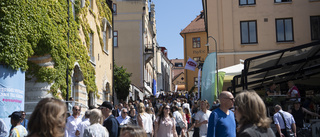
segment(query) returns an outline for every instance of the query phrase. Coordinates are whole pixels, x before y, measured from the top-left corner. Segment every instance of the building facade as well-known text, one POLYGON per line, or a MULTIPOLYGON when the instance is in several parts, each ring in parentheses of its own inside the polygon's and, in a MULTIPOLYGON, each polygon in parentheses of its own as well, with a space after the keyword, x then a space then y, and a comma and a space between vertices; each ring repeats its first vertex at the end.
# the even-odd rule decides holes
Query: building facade
POLYGON ((158 57, 157 54, 156 29, 155 16, 155 5, 147 0, 115 0, 113 6, 115 10, 114 19, 114 48, 115 64, 118 66, 122 66, 126 68, 129 73, 132 73, 131 80, 132 84, 140 88, 147 97, 153 94, 157 91, 157 74, 161 72, 161 68, 157 64, 158 57))
POLYGON ((170 60, 171 61, 173 65, 172 72, 172 91, 179 90, 185 91, 186 90, 185 86, 185 82, 184 67, 184 59, 176 59, 178 58, 170 60))
POLYGON ((161 64, 156 65, 161 67, 158 68, 161 68, 161 73, 158 73, 157 87, 158 91, 162 91, 166 92, 171 91, 172 87, 172 69, 173 65, 169 59, 168 60, 167 53, 167 49, 164 47, 159 47, 159 49, 157 53, 160 60, 161 61, 157 61, 161 64))
MULTIPOLYGON (((78 3, 70 2, 70 19, 75 20, 76 15, 85 25, 78 24, 79 26, 77 38, 81 39, 79 43, 70 42, 69 50, 73 50, 73 47, 80 47, 84 49, 89 59, 87 63, 92 66, 85 66, 83 62, 76 60, 71 71, 69 71, 70 78, 69 81, 70 85, 69 86, 69 97, 73 97, 73 101, 68 103, 75 105, 81 105, 83 113, 89 106, 96 106, 104 101, 112 101, 113 77, 113 62, 112 29, 112 1, 108 0, 102 2, 98 0, 91 0, 87 8, 84 0, 82 0, 78 3), (94 73, 94 82, 97 91, 88 91, 88 85, 85 84, 85 77, 86 73, 94 73), (108 19, 101 14, 100 16, 101 10, 107 11, 110 18, 108 19), (76 13, 75 7, 79 7, 78 10, 82 10, 86 13, 76 13), (92 68, 94 69, 89 72, 85 72, 82 70, 88 70, 83 67, 92 68)), ((49 92, 53 83, 40 82, 33 78, 26 81, 26 85, 25 89, 26 95, 26 107, 25 111, 29 114, 32 112, 38 101, 39 101, 43 98, 56 96, 62 98, 61 91, 58 91, 57 95, 53 95, 49 92)), ((42 67, 49 68, 56 68, 55 63, 50 54, 42 56, 31 56, 28 60, 42 67)), ((72 58, 77 58, 74 55, 72 58)))
MULTIPOLYGON (((238 64, 239 59, 245 59, 259 55, 311 42, 311 41, 320 39, 320 9, 320 0, 270 0, 238 0, 234 1, 224 0, 202 0, 204 10, 206 15, 206 19, 208 36, 211 36, 217 40, 218 49, 218 68, 222 68, 238 64)), ((214 40, 210 38, 208 40, 210 44, 209 52, 215 52, 215 47, 214 40)))
POLYGON ((184 42, 184 58, 183 62, 188 62, 186 61, 190 58, 197 62, 199 67, 195 69, 195 71, 184 69, 185 81, 186 81, 185 86, 185 90, 190 90, 193 86, 196 92, 197 90, 198 92, 198 73, 199 69, 202 65, 207 55, 208 51, 206 44, 207 42, 207 37, 205 29, 204 20, 204 15, 202 11, 189 25, 180 32, 180 34, 183 38, 184 42))

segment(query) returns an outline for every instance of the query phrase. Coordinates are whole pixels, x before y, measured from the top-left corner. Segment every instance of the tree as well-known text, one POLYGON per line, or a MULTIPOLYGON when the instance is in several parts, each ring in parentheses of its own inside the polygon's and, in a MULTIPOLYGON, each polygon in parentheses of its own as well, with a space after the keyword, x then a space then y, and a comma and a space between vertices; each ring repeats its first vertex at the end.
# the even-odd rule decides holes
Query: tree
POLYGON ((120 100, 122 99, 125 100, 129 94, 129 89, 131 82, 130 78, 132 74, 127 72, 126 73, 126 68, 123 68, 123 66, 119 67, 116 65, 114 65, 114 81, 115 91, 117 95, 117 99, 120 100))

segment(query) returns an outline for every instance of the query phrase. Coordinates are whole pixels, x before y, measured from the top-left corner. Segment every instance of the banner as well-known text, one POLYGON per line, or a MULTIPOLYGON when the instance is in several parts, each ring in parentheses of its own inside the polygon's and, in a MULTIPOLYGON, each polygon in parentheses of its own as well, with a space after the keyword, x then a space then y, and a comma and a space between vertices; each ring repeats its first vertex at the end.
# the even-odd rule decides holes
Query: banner
POLYGON ((202 100, 206 99, 211 105, 214 100, 216 95, 216 85, 215 87, 216 81, 216 77, 215 73, 216 67, 216 52, 212 52, 214 53, 209 53, 204 62, 202 70, 201 87, 201 100, 202 100))
POLYGON ((200 97, 201 81, 201 69, 202 71, 201 67, 198 72, 198 94, 197 99, 201 98, 200 97))
POLYGON ((17 71, 2 65, 0 65, 0 114, 0 118, 4 120, 8 128, 10 129, 11 125, 10 120, 11 119, 7 117, 13 113, 11 112, 18 111, 24 111, 24 107, 25 99, 24 101, 25 95, 25 72, 24 72, 20 70, 17 71))
POLYGON ((198 63, 189 57, 188 61, 186 62, 185 69, 186 69, 190 70, 195 71, 197 64, 198 63))

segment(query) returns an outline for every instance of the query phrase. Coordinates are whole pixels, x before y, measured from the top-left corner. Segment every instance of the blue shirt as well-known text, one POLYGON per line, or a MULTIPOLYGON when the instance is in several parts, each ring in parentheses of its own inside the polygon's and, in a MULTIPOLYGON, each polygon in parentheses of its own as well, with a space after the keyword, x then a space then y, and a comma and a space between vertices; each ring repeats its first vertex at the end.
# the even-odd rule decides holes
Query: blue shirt
POLYGON ((27 128, 28 122, 27 118, 26 120, 25 118, 20 124, 26 128, 27 131, 28 129, 27 128))
POLYGON ((225 114, 220 108, 216 108, 211 114, 209 118, 207 137, 236 137, 236 126, 234 114, 232 111, 228 110, 229 111, 229 115, 225 114))
POLYGON ((274 121, 274 124, 278 124, 279 125, 281 129, 285 129, 285 125, 282 117, 279 113, 279 112, 283 114, 283 118, 284 116, 286 123, 286 125, 290 130, 292 125, 293 124, 295 123, 294 118, 291 114, 282 110, 278 110, 280 111, 276 113, 276 115, 275 113, 273 117, 274 121))

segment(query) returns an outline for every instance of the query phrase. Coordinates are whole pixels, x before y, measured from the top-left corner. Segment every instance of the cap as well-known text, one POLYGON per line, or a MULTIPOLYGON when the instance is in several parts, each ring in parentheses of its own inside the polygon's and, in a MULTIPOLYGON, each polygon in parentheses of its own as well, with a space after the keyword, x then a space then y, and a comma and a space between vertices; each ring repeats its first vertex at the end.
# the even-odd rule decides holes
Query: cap
POLYGON ((98 108, 105 107, 111 110, 113 107, 111 103, 107 101, 104 101, 101 105, 97 105, 100 107, 98 108))
POLYGON ((293 104, 300 104, 300 101, 296 100, 296 102, 295 100, 293 104))
POLYGON ((10 117, 12 119, 16 120, 20 120, 22 116, 22 115, 21 111, 17 111, 13 112, 11 115, 7 116, 10 117))

